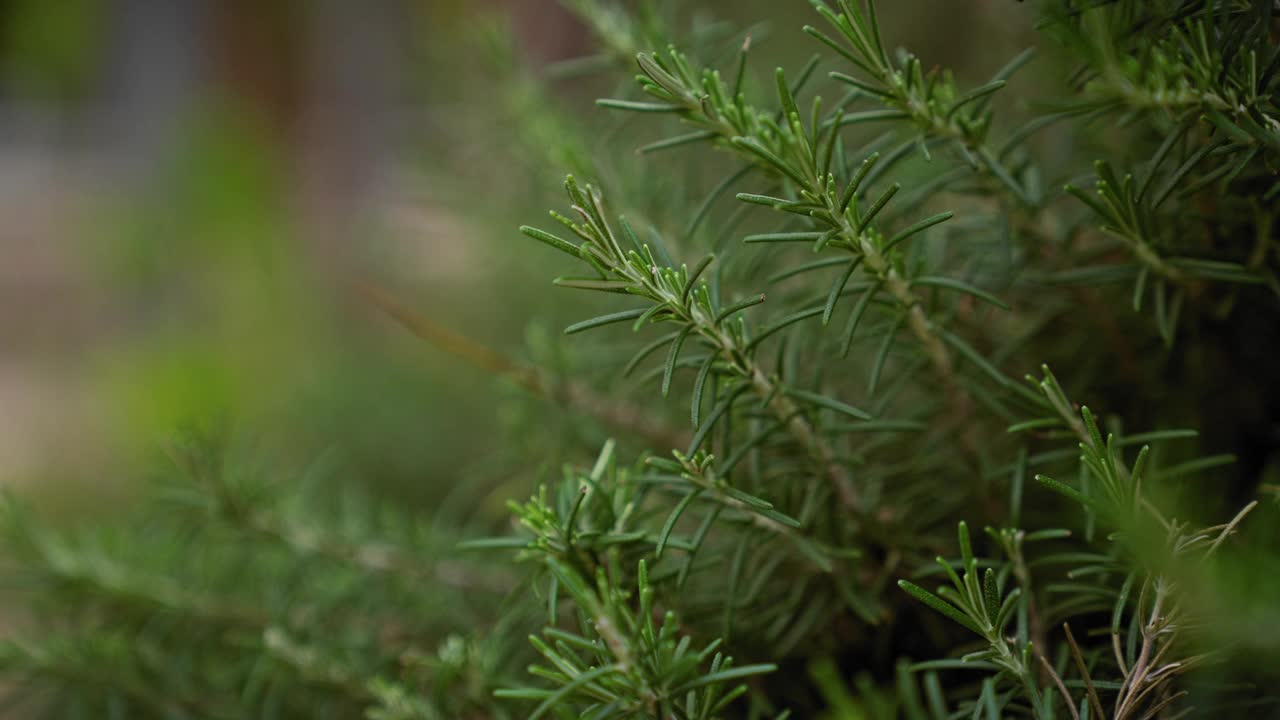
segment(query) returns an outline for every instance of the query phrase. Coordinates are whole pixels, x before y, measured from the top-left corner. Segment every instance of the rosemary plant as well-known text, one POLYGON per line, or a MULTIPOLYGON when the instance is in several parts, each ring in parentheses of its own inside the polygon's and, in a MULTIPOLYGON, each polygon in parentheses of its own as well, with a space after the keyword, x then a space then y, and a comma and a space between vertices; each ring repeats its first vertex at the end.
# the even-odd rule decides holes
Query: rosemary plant
POLYGON ((1280 649, 1276 498, 1280 233, 1280 6, 1272 0, 1055 0, 999 6, 1037 28, 1037 48, 1014 54, 992 75, 971 82, 891 45, 872 1, 777 2, 773 33, 802 30, 817 55, 802 68, 760 73, 761 31, 693 21, 672 4, 565 1, 595 35, 600 53, 540 75, 509 61, 498 74, 536 179, 551 161, 566 173, 567 206, 519 230, 537 243, 511 252, 559 251, 565 274, 553 279, 579 318, 532 355, 576 360, 522 363, 461 340, 380 295, 373 299, 413 331, 554 403, 525 405, 529 414, 578 417, 563 471, 531 478, 504 526, 479 512, 467 530, 448 530, 361 493, 328 508, 302 486, 283 490, 224 447, 180 453, 182 473, 158 494, 155 526, 82 537, 45 527, 14 503, 5 513, 9 553, 37 601, 36 634, 5 646, 3 666, 49 714, 118 712, 130 717, 610 718, 1141 719, 1275 714, 1280 649), (556 92, 551 77, 612 77, 615 90, 592 109, 556 92))

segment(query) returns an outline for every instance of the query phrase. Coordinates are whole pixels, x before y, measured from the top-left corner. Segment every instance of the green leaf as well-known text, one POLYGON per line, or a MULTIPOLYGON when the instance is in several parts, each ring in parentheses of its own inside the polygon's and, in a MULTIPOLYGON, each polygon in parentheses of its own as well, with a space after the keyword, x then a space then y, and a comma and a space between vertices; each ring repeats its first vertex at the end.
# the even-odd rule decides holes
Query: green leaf
POLYGON ((898 586, 931 608, 977 634, 985 635, 982 629, 970 618, 954 606, 940 598, 936 595, 906 580, 898 580, 898 586))
POLYGON ((720 399, 707 416, 706 420, 700 425, 685 454, 691 457, 701 445, 714 425, 726 412, 739 395, 748 388, 741 386, 720 399))
POLYGON ((494 697, 503 699, 520 700, 536 700, 545 698, 553 694, 553 691, 544 689, 534 688, 501 688, 494 691, 494 697))
POLYGON ((1146 283, 1150 273, 1150 265, 1143 265, 1138 274, 1134 287, 1132 298, 1132 307, 1135 313, 1141 310, 1142 303, 1145 293, 1146 283))
MULTIPOLYGON (((818 178, 827 178, 830 174, 832 163, 835 157, 835 150, 840 141, 839 130, 845 111, 845 107, 839 107, 834 120, 826 134, 826 139, 821 163, 818 169, 818 178)), ((819 138, 814 142, 822 142, 820 130, 815 129, 815 133, 819 133, 819 138)))
POLYGON ((670 309, 664 304, 655 304, 645 312, 638 317, 632 325, 632 332, 638 332, 648 324, 660 316, 667 317, 673 315, 670 309))
POLYGON ((699 370, 693 387, 691 405, 691 412, 692 424, 695 428, 699 425, 700 413, 705 386, 717 356, 714 352, 707 356, 699 370))
POLYGON ((799 400, 813 405, 832 410, 838 413, 861 420, 871 420, 872 416, 864 411, 847 404, 821 394, 797 389, 787 389, 786 394, 799 400))
POLYGON ((525 225, 519 228, 520 232, 527 236, 540 241, 552 247, 576 258, 579 258, 579 247, 555 235, 533 227, 525 225))
POLYGON ((1116 441, 1116 446, 1120 447, 1171 440, 1193 438, 1199 435, 1198 431, 1191 429, 1171 429, 1167 430, 1131 434, 1123 437, 1116 441))
POLYGON ((718 518, 723 506, 716 504, 704 518, 694 535, 689 549, 676 577, 676 586, 677 590, 683 589, 697 553, 704 543, 712 525, 718 518))
POLYGON ((982 689, 975 704, 973 718, 978 719, 980 712, 986 720, 1001 720, 1000 707, 997 702, 994 679, 989 677, 983 680, 982 689))
POLYGON ((942 691, 940 681, 937 672, 927 671, 924 675, 923 683, 931 714, 935 720, 948 720, 949 714, 947 710, 947 704, 942 691))
POLYGON ((1019 526, 1021 519, 1025 480, 1028 464, 1028 448, 1024 444, 1019 450, 1014 466, 1010 486, 1010 504, 1009 508, 1010 516, 1009 520, 1011 525, 1015 527, 1019 526))
POLYGON ((905 119, 911 116, 904 111, 893 109, 883 109, 881 110, 871 110, 846 114, 843 117, 841 122, 842 126, 880 121, 905 119))
POLYGON ((994 627, 997 621, 1001 607, 1001 604, 996 584, 995 570, 991 568, 987 568, 984 575, 983 591, 983 597, 987 615, 994 627))
POLYGON ((614 313, 593 318, 572 324, 565 329, 564 334, 569 335, 607 325, 636 319, 649 312, 650 308, 643 308, 614 313))
POLYGON ((752 164, 747 164, 725 179, 715 187, 699 207, 684 232, 684 237, 691 238, 703 220, 709 213, 716 200, 735 183, 757 168, 752 164))
POLYGON ((663 377, 661 393, 664 398, 668 397, 672 378, 679 356, 680 351, 684 342, 692 330, 692 326, 686 326, 679 333, 672 344, 668 356, 663 377))
POLYGON ((966 569, 975 564, 976 560, 972 550, 970 535, 968 531, 967 524, 963 521, 959 521, 957 528, 957 532, 961 557, 966 569))
POLYGON ((951 219, 955 215, 950 210, 929 217, 914 224, 900 231, 892 236, 883 245, 882 252, 887 253, 898 244, 929 228, 951 219))
POLYGON ((1062 427, 1062 423, 1061 419, 1056 417, 1044 417, 1017 423, 1007 427, 1006 432, 1011 434, 1031 430, 1054 428, 1062 427))
POLYGON ((1111 623, 1111 633, 1118 633, 1120 630, 1120 623, 1136 578, 1137 572, 1128 575, 1122 585, 1115 602, 1113 609, 1111 623))
MULTIPOLYGON (((904 658, 900 658, 895 666, 896 694, 901 699, 902 717, 906 720, 928 720, 921 701, 918 687, 910 670, 910 662, 904 658)), ((886 717, 898 717, 897 712, 890 712, 886 717)))
POLYGON ((1236 461, 1236 456, 1232 454, 1219 454, 1185 462, 1160 470, 1159 475, 1165 479, 1169 479, 1187 474, 1191 474, 1218 467, 1231 464, 1236 461))
POLYGON ((1003 166, 1000 161, 984 148, 978 152, 978 157, 991 173, 1014 194, 1016 198, 1026 206, 1034 207, 1036 204, 1026 191, 1003 166))
POLYGON ((645 74, 656 83, 671 94, 677 96, 683 96, 685 92, 682 82, 668 72, 661 66, 659 58, 643 53, 636 55, 637 63, 645 74))
POLYGON ((870 302, 878 292, 881 286, 881 281, 877 280, 875 284, 869 287, 863 294, 854 308, 845 330, 840 356, 842 359, 847 357, 857 328, 870 302))
POLYGON ((770 439, 783 424, 780 420, 774 420, 768 424, 761 430, 744 441, 740 441, 736 446, 732 454, 726 459, 721 467, 721 472, 727 474, 750 452, 763 444, 770 439))
POLYGON ((1005 598, 998 611, 993 625, 996 631, 1003 634, 1008 623, 1019 604, 1018 601, 1021 596, 1022 592, 1021 588, 1014 588, 1005 598))
POLYGON ((945 288, 962 292, 983 300, 1005 310, 1009 310, 1011 308, 997 297, 983 290, 959 280, 952 278, 937 276, 922 276, 915 278, 910 282, 912 286, 920 285, 945 288))
POLYGON ((1183 138, 1187 123, 1187 116, 1184 116, 1173 130, 1167 133, 1148 166, 1146 173, 1137 190, 1135 197, 1135 202, 1140 202, 1145 195, 1165 158, 1176 143, 1183 138))
POLYGON ((1138 275, 1140 268, 1137 263, 1119 263, 1102 265, 1081 267, 1057 272, 1049 273, 1040 276, 1045 283, 1060 283, 1090 285, 1097 285, 1125 281, 1138 275))
POLYGON ((1161 188, 1157 191, 1150 204, 1150 210, 1154 212, 1172 192, 1186 175, 1209 153, 1225 143, 1221 142, 1206 144, 1193 154, 1167 178, 1161 188))
POLYGON ((841 197, 839 208, 841 213, 845 212, 852 200, 859 190, 863 181, 878 161, 880 156, 879 152, 874 152, 865 158, 859 168, 851 179, 841 197))
POLYGON ((1033 542, 1056 539, 1062 539, 1072 536, 1071 530, 1060 529, 1046 529, 1027 533, 1024 537, 1024 542, 1033 542))
POLYGON ((1083 189, 1070 184, 1064 185, 1064 191, 1072 195, 1088 206, 1099 216, 1111 224, 1119 224, 1120 219, 1114 216, 1113 212, 1099 200, 1097 198, 1098 192, 1091 193, 1083 189))
POLYGON ((613 461, 616 442, 612 437, 606 441, 597 457, 590 473, 589 478, 592 483, 598 484, 613 461))
POLYGON ((1238 263, 1189 258, 1167 258, 1168 263, 1193 275, 1209 279, 1248 284, 1260 284, 1265 282, 1265 278, 1238 263))
POLYGON ((830 72, 828 76, 833 79, 850 85, 865 93, 882 98, 892 98, 892 93, 888 90, 844 73, 838 72, 830 72))
MULTIPOLYGON (((802 527, 801 521, 786 514, 778 511, 771 507, 766 508, 754 508, 753 512, 781 524, 794 529, 798 529, 802 527)), ((824 568, 823 572, 830 572, 829 563, 823 563, 819 562, 818 564, 824 568)), ((800 543, 795 536, 790 539, 798 544, 800 543)))
POLYGON ((522 549, 528 547, 531 541, 527 538, 513 537, 496 537, 492 538, 482 538, 459 542, 455 547, 460 551, 488 550, 499 549, 522 549))
POLYGON ((748 137, 734 137, 731 142, 736 146, 748 151, 780 174, 790 179, 800 187, 807 187, 807 180, 795 171, 790 165, 755 139, 748 137))
POLYGON ((771 663, 764 663, 731 668, 707 674, 685 683, 672 690, 671 694, 676 695, 705 686, 746 677, 770 673, 777 670, 777 666, 771 663))
POLYGON ((681 300, 682 303, 687 303, 690 295, 698 279, 715 258, 715 254, 708 254, 701 260, 690 273, 687 281, 682 291, 681 300))
POLYGON ((609 674, 623 672, 619 665, 608 665, 584 672, 548 696, 529 716, 529 720, 536 720, 557 706, 564 698, 568 697, 581 688, 593 682, 599 678, 609 674))
POLYGON ((804 232, 788 232, 757 234, 749 235, 744 238, 744 243, 796 242, 810 242, 815 241, 823 237, 824 233, 820 232, 802 231, 804 232))
POLYGON ((819 306, 796 312, 781 319, 761 330, 748 344, 748 349, 753 348, 769 336, 797 322, 819 315, 824 311, 824 307, 819 306))
POLYGON ((884 207, 901 188, 900 184, 894 183, 875 201, 861 218, 858 224, 857 229, 859 233, 863 232, 884 207))
POLYGON ((648 144, 641 147, 637 150, 638 153, 645 154, 678 147, 688 144, 713 139, 719 135, 713 131, 698 131, 665 139, 648 144))
POLYGON ((958 98, 951 106, 944 116, 944 120, 950 121, 953 115, 964 106, 968 104, 984 98, 993 93, 1003 88, 1007 83, 1003 80, 995 80, 973 89, 958 98))
POLYGON ((635 284, 628 280, 609 280, 592 278, 556 277, 552 283, 560 287, 611 292, 624 292, 635 284))
POLYGON ((849 279, 862 260, 861 255, 849 262, 847 267, 843 273, 839 276, 829 292, 826 304, 824 308, 822 323, 824 326, 828 325, 837 301, 844 289, 849 279))
POLYGON ((832 425, 825 428, 830 432, 834 433, 893 432, 919 432, 928 429, 928 424, 919 421, 882 419, 880 420, 871 420, 855 423, 845 423, 832 425))
POLYGON ((1030 61, 1036 52, 1036 48, 1033 46, 1024 50, 1014 57, 993 76, 993 80, 1002 80, 1006 81, 1030 61))
POLYGON ((997 665, 985 662, 961 659, 942 659, 913 663, 910 667, 913 673, 928 670, 964 670, 993 671, 999 669, 997 665))
MULTIPOLYGON (((831 38, 820 30, 810 25, 805 25, 802 29, 806 33, 823 43, 851 62, 866 70, 871 71, 862 60, 858 58, 845 47, 831 38)), ((827 10, 828 15, 831 11, 827 10)))
POLYGON ((1036 480, 1050 489, 1071 499, 1083 505, 1087 508, 1096 508, 1097 504, 1096 501, 1086 496, 1074 488, 1046 476, 1037 474, 1035 477, 1036 480))
POLYGON ((686 109, 682 105, 667 103, 656 103, 631 101, 616 99, 599 99, 595 102, 598 106, 613 109, 637 112, 654 113, 666 113, 679 112, 686 109))
POLYGON ((893 343, 906 317, 906 312, 901 312, 895 318, 893 323, 885 334, 874 360, 868 384, 868 394, 873 395, 878 385, 890 351, 893 343))
POLYGON ((889 64, 889 60, 881 39, 875 0, 867 0, 866 5, 866 14, 867 28, 865 32, 874 50, 880 64, 887 67, 889 64))
POLYGON ((767 283, 773 284, 805 272, 841 265, 846 265, 849 261, 847 257, 831 257, 807 263, 782 271, 771 276, 766 279, 767 283))
POLYGON ((645 346, 630 359, 622 371, 622 377, 629 377, 631 374, 645 358, 661 347, 675 339, 682 331, 675 331, 657 339, 645 346))
POLYGON ((1220 112, 1211 108, 1207 108, 1204 114, 1204 118, 1208 120, 1219 129, 1227 136, 1237 143, 1244 145, 1249 145, 1253 144, 1253 137, 1242 128, 1234 123, 1228 118, 1220 112))
POLYGON ((765 195, 743 192, 736 195, 737 200, 751 204, 774 208, 789 204, 793 201, 781 198, 765 195))
POLYGON ((781 105, 784 119, 789 118, 793 115, 799 116, 799 111, 794 98, 790 89, 786 82, 784 69, 780 67, 776 69, 775 76, 777 91, 781 105))
POLYGON ((714 324, 719 325, 736 313, 747 308, 763 303, 767 297, 762 293, 736 302, 722 310, 715 318, 714 324))
POLYGON ((1010 385, 1009 379, 971 346, 957 336, 943 329, 939 329, 939 335, 962 355, 1003 387, 1010 385))
POLYGON ((818 65, 820 64, 822 57, 820 53, 814 53, 802 68, 796 81, 790 87, 788 92, 793 97, 798 96, 811 78, 818 65))
POLYGON ((1088 406, 1081 406, 1080 413, 1089 436, 1093 450, 1100 454, 1106 452, 1107 445, 1104 441, 1094 416, 1092 412, 1088 406))
POLYGON ((655 559, 660 559, 677 522, 681 516, 688 508, 703 492, 703 488, 697 487, 684 496, 669 515, 659 535, 655 548, 654 555, 655 559))

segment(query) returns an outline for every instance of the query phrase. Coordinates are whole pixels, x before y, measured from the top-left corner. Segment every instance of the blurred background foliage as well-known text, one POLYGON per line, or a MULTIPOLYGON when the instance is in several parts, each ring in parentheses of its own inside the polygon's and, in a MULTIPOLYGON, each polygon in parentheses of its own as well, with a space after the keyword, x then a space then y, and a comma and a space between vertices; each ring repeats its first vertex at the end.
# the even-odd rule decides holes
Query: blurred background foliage
MULTIPOLYGON (((51 502, 103 517, 100 495, 124 500, 174 432, 191 424, 232 423, 298 464, 326 448, 338 448, 352 463, 349 479, 428 504, 459 482, 529 483, 529 457, 557 467, 555 434, 593 429, 544 427, 535 435, 502 430, 531 416, 525 397, 464 360, 414 338, 352 291, 362 283, 380 288, 410 309, 514 359, 590 367, 592 358, 572 358, 549 329, 573 315, 572 298, 542 290, 553 260, 522 242, 512 229, 553 204, 565 169, 614 175, 639 135, 590 103, 609 88, 592 76, 547 81, 547 67, 590 51, 592 38, 555 0, 388 2, 365 8, 339 2, 237 2, 114 0, 6 0, 0 4, 0 152, 4 153, 2 216, 0 403, 5 407, 0 480, 51 502)), ((961 4, 933 0, 886 12, 887 34, 962 73, 990 71, 1030 30, 1028 18, 995 1, 961 4)), ((811 49, 798 29, 752 27, 765 66, 802 63, 811 49)), ((692 28, 722 19, 746 27, 770 2, 701 2, 692 28)), ((652 202, 690 202, 665 173, 691 171, 661 158, 641 172, 652 202)))

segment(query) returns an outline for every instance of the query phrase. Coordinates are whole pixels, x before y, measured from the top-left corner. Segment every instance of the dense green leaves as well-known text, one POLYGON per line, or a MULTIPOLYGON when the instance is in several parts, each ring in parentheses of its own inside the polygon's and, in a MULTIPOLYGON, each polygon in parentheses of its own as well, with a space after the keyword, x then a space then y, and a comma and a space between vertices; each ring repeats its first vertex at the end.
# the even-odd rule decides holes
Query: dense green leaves
MULTIPOLYGON (((486 217, 552 172, 602 179, 595 185, 568 178, 552 230, 519 228, 533 242, 500 251, 517 267, 547 245, 558 272, 549 317, 579 319, 553 338, 533 328, 518 362, 413 321, 404 325, 521 389, 481 408, 490 424, 474 434, 476 461, 433 484, 450 488, 432 516, 358 498, 321 508, 332 492, 272 482, 213 463, 191 467, 137 526, 118 533, 53 533, 13 506, 3 516, 7 550, 38 605, 26 640, 5 645, 0 667, 48 702, 49 716, 472 718, 1000 718, 1140 720, 1272 711, 1266 655, 1275 645, 1274 544, 1250 514, 1274 511, 1274 363, 1280 264, 1279 13, 1268 3, 1115 0, 972 7, 960 41, 1009 58, 994 75, 935 67, 883 35, 875 3, 818 0, 799 40, 822 53, 793 70, 763 64, 764 25, 740 30, 674 4, 564 0, 597 36, 600 53, 575 67, 604 72, 615 95, 590 108, 521 65, 518 80, 475 94, 511 102, 500 129, 473 123, 503 182, 458 198, 482 197, 486 217), (1041 54, 1019 51, 1039 21, 1041 54)), ((485 276, 475 299, 517 315, 539 305, 485 276)), ((880 3, 892 12, 937 35, 917 8, 880 3)), ((413 424, 404 445, 448 442, 413 424)), ((785 31, 797 8, 778 7, 768 26, 785 31)))

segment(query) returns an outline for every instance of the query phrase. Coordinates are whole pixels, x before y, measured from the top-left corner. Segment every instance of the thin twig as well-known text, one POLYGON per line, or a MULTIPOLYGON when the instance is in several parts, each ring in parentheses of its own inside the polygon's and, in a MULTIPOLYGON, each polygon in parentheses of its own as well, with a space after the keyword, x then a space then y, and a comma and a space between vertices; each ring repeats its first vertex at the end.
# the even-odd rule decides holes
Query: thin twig
POLYGON ((1037 655, 1043 667, 1053 680, 1065 699, 1067 707, 1072 716, 1073 720, 1080 720, 1080 716, 1073 699, 1066 686, 1063 680, 1047 660, 1041 653, 1037 655))
POLYGON ((370 305, 381 311, 415 336, 446 352, 490 373, 510 380, 532 395, 560 403, 567 408, 597 419, 617 429, 623 429, 668 447, 680 447, 688 444, 689 434, 675 429, 636 406, 621 399, 602 397, 580 382, 571 381, 559 383, 552 381, 536 369, 518 364, 509 358, 415 311, 383 290, 371 284, 358 281, 352 285, 355 293, 370 305))
POLYGON ((1085 686, 1093 716, 1099 720, 1105 717, 1103 708, 1082 653, 1071 631, 1069 623, 1063 623, 1063 628, 1072 654, 1085 686))

